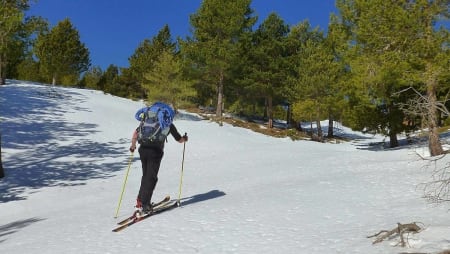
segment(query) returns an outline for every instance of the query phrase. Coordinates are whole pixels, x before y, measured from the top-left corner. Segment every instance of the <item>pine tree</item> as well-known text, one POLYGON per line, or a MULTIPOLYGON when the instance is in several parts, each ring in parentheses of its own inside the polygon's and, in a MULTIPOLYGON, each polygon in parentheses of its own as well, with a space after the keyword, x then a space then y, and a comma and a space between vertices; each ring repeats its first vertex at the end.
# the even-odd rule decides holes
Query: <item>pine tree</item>
POLYGON ((444 89, 447 89, 446 80, 450 67, 450 34, 448 28, 441 27, 436 30, 436 23, 442 19, 446 19, 450 18, 450 1, 446 0, 439 0, 435 1, 418 1, 404 5, 405 12, 410 21, 406 23, 409 28, 403 39, 411 43, 404 52, 411 67, 409 70, 416 75, 404 78, 408 81, 423 84, 420 88, 425 92, 428 103, 426 105, 426 115, 424 120, 429 131, 428 142, 429 151, 432 156, 440 155, 444 153, 440 140, 438 130, 438 113, 437 109, 439 108, 438 93, 444 89))
POLYGON ((38 37, 35 52, 38 58, 42 72, 48 76, 52 80, 52 84, 55 85, 57 80, 61 80, 64 76, 69 76, 74 75, 78 77, 81 73, 88 70, 90 64, 89 49, 80 41, 80 37, 78 31, 73 26, 69 19, 65 19, 57 24, 49 33, 42 34, 38 37))
POLYGON ((320 125, 320 121, 327 118, 329 119, 329 127, 328 136, 333 137, 333 121, 341 115, 343 100, 343 94, 340 86, 344 71, 344 67, 340 59, 338 48, 341 44, 339 37, 339 33, 333 28, 328 30, 328 37, 325 37, 323 32, 318 28, 312 28, 307 20, 292 27, 287 39, 287 47, 289 52, 289 64, 292 71, 288 80, 289 86, 285 87, 285 92, 292 103, 293 117, 299 120, 305 120, 317 123, 317 136, 313 137, 319 141, 322 141, 324 136, 320 125))
POLYGON ((267 107, 268 125, 269 129, 273 127, 273 115, 274 99, 280 101, 282 88, 286 84, 287 70, 287 66, 286 38, 289 32, 289 27, 276 13, 271 13, 263 22, 253 34, 252 46, 249 51, 248 56, 249 60, 247 62, 245 80, 246 85, 245 92, 251 94, 255 97, 260 97, 265 99, 267 107))
POLYGON ((250 30, 256 20, 251 16, 253 12, 250 7, 251 0, 238 0, 232 1, 210 0, 204 0, 198 11, 189 18, 193 33, 193 37, 188 39, 189 48, 185 48, 187 54, 193 61, 192 67, 196 69, 201 75, 203 85, 213 85, 216 91, 217 97, 217 101, 216 116, 221 118, 224 101, 224 96, 225 82, 229 78, 233 61, 238 57, 237 52, 237 46, 241 35, 245 32, 250 30))
POLYGON ((146 39, 142 42, 140 44, 133 54, 129 59, 130 67, 129 69, 132 75, 136 78, 139 85, 142 86, 145 80, 144 75, 153 69, 155 64, 162 53, 167 51, 168 52, 175 53, 176 44, 172 40, 169 26, 165 25, 158 33, 156 36, 150 39, 146 39))
POLYGON ((100 81, 103 75, 103 72, 101 68, 102 67, 96 66, 92 67, 90 67, 84 74, 82 79, 80 82, 80 86, 86 88, 95 89, 99 89, 100 81))
POLYGON ((426 93, 428 111, 425 118, 430 132, 429 141, 431 155, 437 155, 443 152, 437 131, 437 92, 442 81, 442 75, 448 67, 448 31, 434 31, 434 23, 439 17, 448 16, 448 1, 419 1, 409 2, 376 0, 372 1, 354 0, 338 0, 337 5, 342 15, 342 23, 349 33, 350 50, 347 55, 350 69, 353 74, 352 83, 356 85, 354 90, 358 91, 350 101, 355 100, 355 116, 364 116, 364 111, 373 113, 366 118, 367 122, 358 120, 361 127, 374 127, 379 130, 388 130, 391 141, 391 147, 397 145, 396 134, 406 129, 403 123, 405 116, 397 105, 404 103, 408 96, 393 96, 407 87, 414 85, 426 93))
POLYGON ((24 16, 24 11, 29 8, 28 1, 26 0, 16 0, 12 1, 2 1, 0 5, 0 85, 5 84, 6 73, 5 69, 9 60, 7 56, 13 47, 14 43, 17 39, 15 37, 20 30, 24 16))
POLYGON ((106 70, 102 75, 98 83, 98 85, 99 89, 107 93, 114 94, 112 95, 117 95, 121 94, 121 90, 120 85, 117 81, 119 76, 119 69, 116 65, 110 64, 106 70))
POLYGON ((307 119, 306 116, 311 117, 308 120, 316 122, 317 128, 317 135, 318 141, 323 141, 323 134, 320 121, 331 116, 336 103, 339 99, 339 92, 336 83, 339 69, 339 66, 331 49, 326 42, 325 38, 322 37, 320 40, 308 40, 299 55, 300 61, 298 72, 297 84, 296 85, 299 98, 294 105, 294 109, 300 117, 307 119))
POLYGON ((145 79, 144 88, 146 89, 149 101, 164 101, 170 103, 176 108, 177 108, 190 97, 195 96, 195 91, 192 87, 192 83, 182 77, 182 66, 179 60, 172 53, 165 51, 160 56, 153 69, 144 75, 145 79))

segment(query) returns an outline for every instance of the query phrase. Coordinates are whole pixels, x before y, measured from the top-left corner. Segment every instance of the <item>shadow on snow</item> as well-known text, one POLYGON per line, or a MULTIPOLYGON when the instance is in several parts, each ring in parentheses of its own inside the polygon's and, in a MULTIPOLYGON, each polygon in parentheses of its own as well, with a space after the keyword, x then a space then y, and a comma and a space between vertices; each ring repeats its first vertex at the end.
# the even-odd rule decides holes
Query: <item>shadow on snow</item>
POLYGON ((9 235, 13 234, 19 230, 39 221, 43 220, 45 219, 37 218, 31 218, 29 219, 21 220, 4 225, 0 225, 0 243, 7 241, 6 237, 9 235))
POLYGON ((182 198, 181 201, 181 205, 184 206, 190 205, 196 203, 201 202, 212 199, 221 197, 226 195, 226 193, 222 191, 217 190, 213 190, 205 193, 195 195, 190 197, 182 198))
MULTIPOLYGON (((59 88, 40 86, 13 86, 5 85, 0 88, 0 115, 1 119, 0 126, 2 138, 2 149, 7 150, 13 150, 3 162, 6 177, 0 180, 0 203, 15 200, 27 199, 24 193, 27 189, 37 189, 49 186, 67 186, 82 185, 85 180, 96 178, 107 178, 113 176, 113 172, 123 169, 127 163, 127 155, 123 153, 123 149, 119 149, 127 140, 119 140, 115 142, 99 143, 91 140, 86 136, 98 131, 96 124, 82 123, 72 123, 64 119, 63 115, 68 111, 89 111, 81 106, 86 99, 82 94, 72 91, 59 88), (123 162, 115 163, 102 163, 105 156, 112 157, 124 157, 123 162)), ((10 81, 6 84, 15 84, 17 81, 10 81)))

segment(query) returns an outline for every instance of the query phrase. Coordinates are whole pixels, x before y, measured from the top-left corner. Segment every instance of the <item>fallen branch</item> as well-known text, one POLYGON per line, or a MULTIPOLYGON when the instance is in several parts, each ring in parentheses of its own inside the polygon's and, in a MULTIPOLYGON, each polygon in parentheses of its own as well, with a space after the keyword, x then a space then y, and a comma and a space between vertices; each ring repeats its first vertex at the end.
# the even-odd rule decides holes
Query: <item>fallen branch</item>
POLYGON ((403 234, 406 233, 418 233, 421 229, 422 228, 418 226, 416 222, 412 222, 414 223, 405 224, 397 223, 397 227, 389 231, 387 230, 382 230, 374 235, 368 236, 366 237, 369 238, 376 237, 376 240, 371 244, 375 244, 381 242, 387 238, 391 238, 397 235, 400 237, 400 243, 403 248, 406 245, 403 234))

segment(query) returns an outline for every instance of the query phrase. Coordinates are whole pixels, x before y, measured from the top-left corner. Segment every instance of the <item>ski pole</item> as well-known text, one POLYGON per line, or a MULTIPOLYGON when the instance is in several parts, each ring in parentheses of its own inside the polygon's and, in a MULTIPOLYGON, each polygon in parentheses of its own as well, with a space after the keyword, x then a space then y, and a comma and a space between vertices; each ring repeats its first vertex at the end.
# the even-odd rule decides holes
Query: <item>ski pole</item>
POLYGON ((129 160, 128 167, 126 173, 126 174, 122 188, 122 189, 119 200, 118 205, 114 219, 115 218, 119 217, 118 216, 119 211, 121 204, 122 199, 124 192, 127 181, 128 176, 131 165, 131 164, 133 157, 133 152, 131 152, 129 160))
MULTIPOLYGON (((182 186, 183 180, 184 164, 185 152, 186 142, 184 142, 183 145, 183 154, 182 158, 181 173, 179 189, 179 193, 177 202, 177 206, 180 207, 181 205, 181 200, 180 202, 181 196, 182 186)), ((185 136, 187 136, 187 133, 185 133, 185 136)))

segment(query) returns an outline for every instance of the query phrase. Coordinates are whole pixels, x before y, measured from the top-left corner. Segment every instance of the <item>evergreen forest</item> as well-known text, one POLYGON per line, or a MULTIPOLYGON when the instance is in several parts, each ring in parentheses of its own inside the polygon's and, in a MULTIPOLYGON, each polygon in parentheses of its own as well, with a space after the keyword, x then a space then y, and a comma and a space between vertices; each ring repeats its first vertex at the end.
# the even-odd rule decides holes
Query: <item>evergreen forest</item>
POLYGON ((98 66, 92 66, 89 49, 81 40, 78 30, 67 17, 52 28, 44 17, 24 15, 30 7, 29 0, 1 0, 0 11, 0 75, 2 85, 8 78, 100 90, 117 96, 150 102, 160 100, 171 103, 176 108, 209 108, 220 122, 225 112, 245 117, 264 119, 269 128, 274 128, 274 119, 284 119, 293 130, 298 129, 300 122, 310 122, 318 124, 313 138, 319 142, 333 136, 333 127, 323 134, 320 125, 321 120, 337 121, 356 130, 387 135, 391 147, 399 146, 397 135, 426 129, 430 153, 434 156, 444 153, 439 136, 440 127, 448 125, 450 84, 450 36, 448 24, 450 0, 405 0, 397 1, 375 0, 335 0, 337 13, 329 13, 329 24, 326 30, 312 26, 306 19, 290 26, 275 12, 260 21, 251 7, 251 0, 203 0, 197 11, 190 16, 188 21, 192 32, 185 38, 173 38, 169 25, 162 26, 157 34, 142 41, 129 58, 129 67, 121 67, 112 63, 104 70, 98 66))

